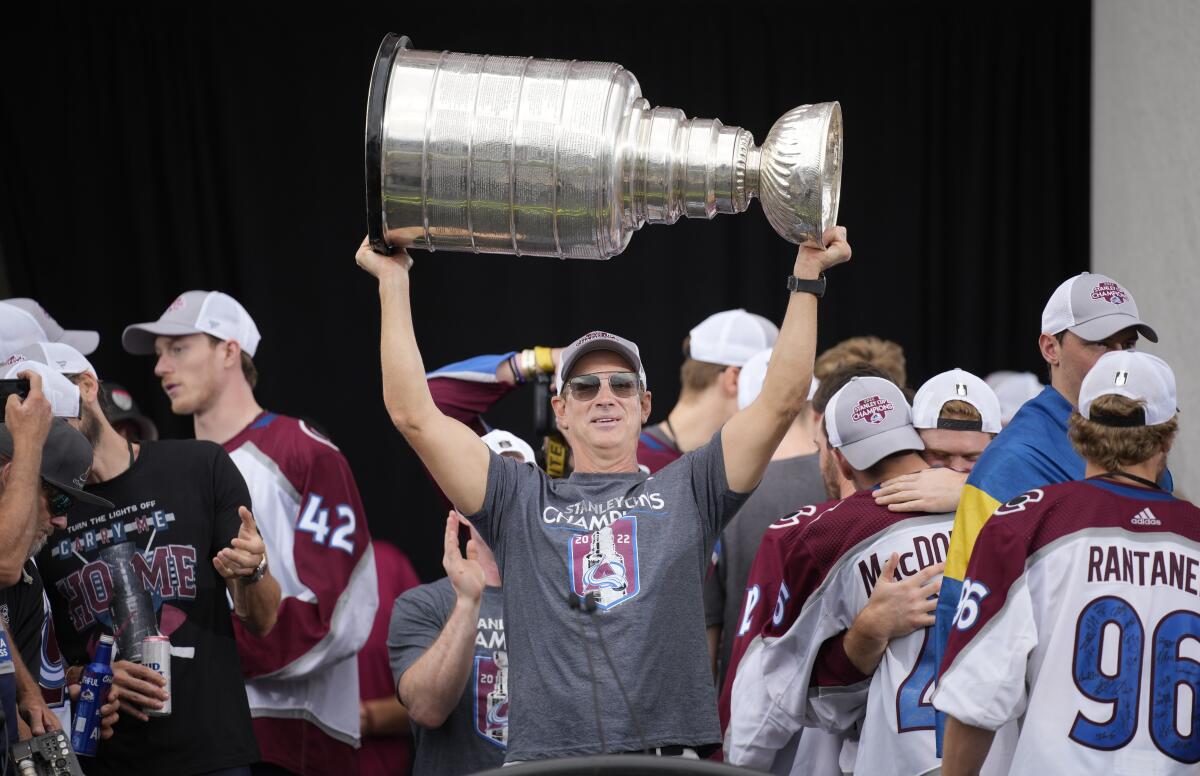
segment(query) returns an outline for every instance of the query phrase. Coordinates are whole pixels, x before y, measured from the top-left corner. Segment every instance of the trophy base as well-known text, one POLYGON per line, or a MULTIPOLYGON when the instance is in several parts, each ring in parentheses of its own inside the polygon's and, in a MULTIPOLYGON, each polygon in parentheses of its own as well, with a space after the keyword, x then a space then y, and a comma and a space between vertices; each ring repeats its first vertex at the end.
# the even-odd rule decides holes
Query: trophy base
POLYGON ((387 100, 388 82, 397 53, 412 47, 409 37, 389 32, 382 41, 373 66, 369 92, 365 131, 365 170, 368 237, 373 250, 389 256, 394 250, 384 234, 383 191, 382 168, 384 114, 387 100))

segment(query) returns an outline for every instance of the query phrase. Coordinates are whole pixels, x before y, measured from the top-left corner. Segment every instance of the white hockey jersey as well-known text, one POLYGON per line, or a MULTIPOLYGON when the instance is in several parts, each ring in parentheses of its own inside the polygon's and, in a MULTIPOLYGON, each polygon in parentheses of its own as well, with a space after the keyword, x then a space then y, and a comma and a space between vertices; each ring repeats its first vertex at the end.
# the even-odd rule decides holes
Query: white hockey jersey
POLYGON ((1011 773, 1016 774, 1196 774, 1200 756, 1200 510, 1166 493, 1099 479, 1035 489, 999 508, 980 533, 969 563, 934 699, 936 707, 969 726, 993 730, 1012 719, 1021 720, 1011 773))
POLYGON ((939 766, 934 749, 934 710, 929 701, 935 667, 928 647, 928 629, 891 641, 875 674, 866 678, 853 667, 841 646, 841 637, 867 602, 884 563, 893 551, 901 556, 897 575, 910 576, 944 559, 954 515, 898 514, 876 505, 870 490, 862 491, 825 510, 810 522, 796 548, 796 566, 803 569, 791 594, 800 612, 791 628, 779 638, 763 638, 746 651, 734 680, 727 745, 731 763, 764 769, 769 768, 778 750, 804 725, 841 733, 861 723, 855 773, 917 776, 939 766))
POLYGON ((370 537, 358 491, 346 459, 331 442, 298 419, 265 412, 224 446, 246 481, 252 500, 255 518, 265 542, 271 573, 281 586, 282 598, 275 627, 265 638, 252 635, 235 619, 235 629, 255 731, 265 760, 304 773, 335 773, 359 744, 359 684, 356 654, 369 637, 378 604, 376 572, 370 537), (328 736, 342 747, 321 741, 301 742, 297 736, 328 736), (317 730, 297 730, 299 720, 313 724, 317 730))

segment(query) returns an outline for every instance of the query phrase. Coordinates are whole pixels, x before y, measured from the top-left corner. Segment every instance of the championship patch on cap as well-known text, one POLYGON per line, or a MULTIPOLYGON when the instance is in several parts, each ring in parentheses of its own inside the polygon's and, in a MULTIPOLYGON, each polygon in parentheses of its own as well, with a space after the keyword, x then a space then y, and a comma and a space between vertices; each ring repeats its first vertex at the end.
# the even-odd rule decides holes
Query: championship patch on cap
POLYGON ((111 391, 111 397, 113 402, 116 407, 123 411, 128 411, 132 408, 133 404, 132 396, 125 390, 118 389, 111 391))
POLYGON ((851 466, 860 471, 864 471, 886 456, 903 451, 919 451, 924 449, 924 444, 912 425, 910 408, 900 388, 886 379, 871 376, 857 377, 852 378, 834 394, 826 408, 824 422, 830 446, 841 451, 851 466))
POLYGON ((1157 342, 1158 336, 1154 329, 1141 320, 1136 300, 1128 289, 1110 277, 1094 273, 1084 272, 1062 282, 1048 300, 1042 315, 1042 333, 1057 335, 1067 329, 1088 342, 1100 342, 1123 330, 1131 328, 1150 341, 1157 342))
POLYGON ((1096 285, 1092 290, 1091 297, 1098 300, 1101 299, 1110 303, 1117 305, 1123 304, 1129 300, 1129 293, 1114 282, 1108 281, 1104 281, 1096 285))
POLYGON ((172 302, 164 312, 165 313, 170 313, 182 309, 186 306, 187 302, 184 295, 180 295, 172 302))
POLYGON ((872 424, 882 424, 889 413, 895 410, 894 405, 888 399, 875 395, 861 400, 854 406, 851 416, 853 422, 860 422, 865 421, 872 424))

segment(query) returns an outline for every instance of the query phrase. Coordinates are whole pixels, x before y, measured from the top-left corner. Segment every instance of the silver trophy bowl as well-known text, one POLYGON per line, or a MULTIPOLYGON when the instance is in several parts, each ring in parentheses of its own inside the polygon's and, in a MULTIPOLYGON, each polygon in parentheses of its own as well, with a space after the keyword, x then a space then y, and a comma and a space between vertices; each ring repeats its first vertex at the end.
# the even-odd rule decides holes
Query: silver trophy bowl
POLYGON ((713 119, 687 118, 680 109, 649 106, 634 75, 618 64, 477 55, 415 50, 407 37, 390 34, 382 41, 373 69, 366 120, 365 151, 368 233, 375 251, 389 252, 398 245, 423 249, 598 259, 621 254, 636 230, 647 223, 673 223, 681 216, 712 219, 718 213, 742 213, 756 196, 776 233, 795 244, 821 245, 823 230, 836 223, 841 179, 842 127, 840 106, 835 102, 798 106, 777 120, 760 148, 749 131, 713 119))

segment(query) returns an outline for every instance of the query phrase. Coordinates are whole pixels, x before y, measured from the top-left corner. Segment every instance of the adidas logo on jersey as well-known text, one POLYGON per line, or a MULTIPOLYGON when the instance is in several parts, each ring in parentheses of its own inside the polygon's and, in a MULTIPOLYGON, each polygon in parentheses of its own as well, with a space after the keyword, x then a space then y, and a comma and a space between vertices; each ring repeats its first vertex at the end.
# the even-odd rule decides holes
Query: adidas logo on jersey
POLYGON ((1149 508, 1145 508, 1131 518, 1131 525, 1156 526, 1162 526, 1161 522, 1153 513, 1149 508))

